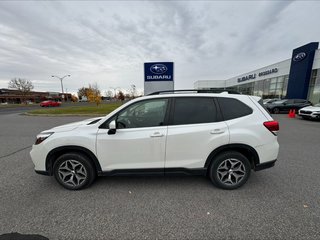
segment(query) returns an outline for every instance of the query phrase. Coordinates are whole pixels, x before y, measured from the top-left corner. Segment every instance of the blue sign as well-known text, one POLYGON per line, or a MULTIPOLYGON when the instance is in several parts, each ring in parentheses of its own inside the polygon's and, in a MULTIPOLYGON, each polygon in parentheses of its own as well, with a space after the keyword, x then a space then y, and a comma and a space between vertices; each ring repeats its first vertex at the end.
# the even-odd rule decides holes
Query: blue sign
POLYGON ((151 63, 144 63, 144 72, 145 82, 160 81, 172 81, 174 80, 173 75, 173 62, 153 62, 151 63))
POLYGON ((300 47, 293 50, 290 70, 287 90, 287 94, 286 98, 292 99, 293 98, 303 99, 307 99, 309 86, 314 58, 315 52, 318 48, 318 42, 312 42, 300 47))

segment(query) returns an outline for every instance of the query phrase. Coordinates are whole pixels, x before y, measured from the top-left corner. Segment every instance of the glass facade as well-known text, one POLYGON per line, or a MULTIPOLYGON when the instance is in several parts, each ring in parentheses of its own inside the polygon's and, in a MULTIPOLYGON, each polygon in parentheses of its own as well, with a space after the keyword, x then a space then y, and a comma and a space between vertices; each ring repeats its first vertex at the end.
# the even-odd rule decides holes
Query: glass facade
MULTIPOLYGON (((273 78, 270 78, 250 83, 244 84, 226 88, 229 90, 234 90, 240 92, 241 94, 245 94, 259 96, 265 99, 270 98, 285 98, 287 93, 288 81, 289 75, 285 75, 277 77, 273 78)), ((316 69, 312 71, 309 87, 308 96, 308 100, 315 104, 320 102, 320 69, 316 69)))
POLYGON ((312 71, 311 77, 309 85, 308 96, 308 100, 315 104, 316 103, 320 103, 320 69, 316 69, 312 71))
MULTIPOLYGON (((278 77, 270 78, 254 82, 236 85, 235 86, 227 87, 226 90, 231 90, 236 91, 242 94, 252 95, 259 96, 265 99, 272 98, 282 98, 280 99, 286 98, 287 92, 288 83, 289 75, 284 75, 278 77)), ((310 80, 308 94, 308 100, 312 102, 313 104, 320 103, 320 69, 312 70, 311 78, 310 80)))
POLYGON ((253 95, 263 97, 264 99, 269 98, 283 98, 286 96, 288 81, 288 75, 284 75, 286 76, 274 77, 276 78, 270 78, 250 83, 243 84, 227 88, 229 90, 235 90, 243 94, 253 95))

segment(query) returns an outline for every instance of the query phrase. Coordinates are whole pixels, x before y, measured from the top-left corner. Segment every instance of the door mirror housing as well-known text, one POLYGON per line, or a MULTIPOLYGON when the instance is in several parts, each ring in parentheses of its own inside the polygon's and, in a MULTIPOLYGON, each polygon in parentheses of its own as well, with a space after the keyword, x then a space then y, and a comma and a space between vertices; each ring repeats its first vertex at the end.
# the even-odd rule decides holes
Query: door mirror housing
POLYGON ((116 132, 116 121, 114 120, 109 123, 109 127, 108 134, 111 135, 115 134, 116 132))

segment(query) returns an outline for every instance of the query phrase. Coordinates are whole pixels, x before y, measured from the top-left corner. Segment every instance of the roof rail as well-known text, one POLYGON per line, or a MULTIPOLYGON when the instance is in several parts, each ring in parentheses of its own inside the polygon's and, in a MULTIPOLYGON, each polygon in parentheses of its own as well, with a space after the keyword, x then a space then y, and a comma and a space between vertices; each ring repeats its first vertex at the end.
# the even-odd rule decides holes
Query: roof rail
POLYGON ((159 91, 148 94, 148 96, 151 95, 156 95, 172 93, 172 94, 177 93, 193 92, 194 93, 222 93, 237 94, 241 94, 238 92, 233 90, 219 89, 185 89, 181 90, 169 90, 159 91))

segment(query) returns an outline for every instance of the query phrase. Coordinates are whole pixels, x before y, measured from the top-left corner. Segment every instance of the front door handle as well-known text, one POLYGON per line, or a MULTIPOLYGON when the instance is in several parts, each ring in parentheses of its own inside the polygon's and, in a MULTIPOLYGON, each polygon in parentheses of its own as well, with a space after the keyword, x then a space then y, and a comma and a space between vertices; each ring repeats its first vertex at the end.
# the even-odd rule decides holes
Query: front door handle
POLYGON ((215 129, 210 132, 212 134, 220 134, 225 132, 225 130, 223 129, 215 129))
POLYGON ((154 133, 149 136, 152 137, 162 137, 165 135, 159 132, 154 132, 154 133))

